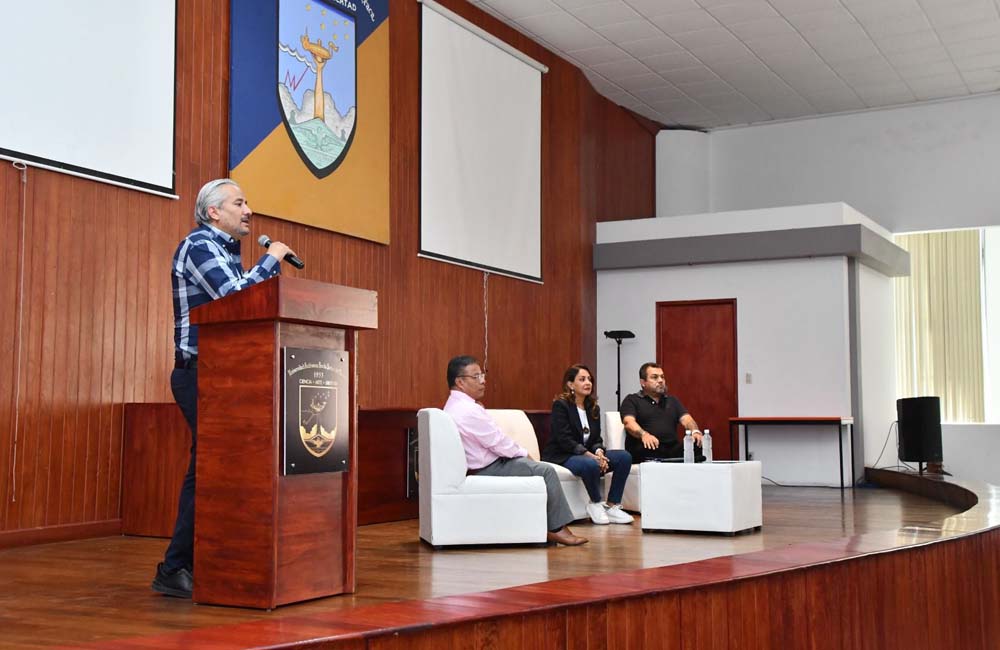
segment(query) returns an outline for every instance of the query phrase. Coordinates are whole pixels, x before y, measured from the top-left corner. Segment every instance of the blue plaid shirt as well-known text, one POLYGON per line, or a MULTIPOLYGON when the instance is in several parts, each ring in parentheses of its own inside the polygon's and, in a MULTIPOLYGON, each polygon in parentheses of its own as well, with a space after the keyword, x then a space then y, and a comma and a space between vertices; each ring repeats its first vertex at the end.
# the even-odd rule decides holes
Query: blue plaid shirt
POLYGON ((251 270, 245 271, 242 266, 240 241, 212 226, 200 225, 181 241, 173 258, 171 275, 173 294, 175 358, 179 360, 190 360, 198 357, 198 328, 190 324, 189 314, 191 309, 280 274, 280 262, 272 256, 265 254, 251 270))

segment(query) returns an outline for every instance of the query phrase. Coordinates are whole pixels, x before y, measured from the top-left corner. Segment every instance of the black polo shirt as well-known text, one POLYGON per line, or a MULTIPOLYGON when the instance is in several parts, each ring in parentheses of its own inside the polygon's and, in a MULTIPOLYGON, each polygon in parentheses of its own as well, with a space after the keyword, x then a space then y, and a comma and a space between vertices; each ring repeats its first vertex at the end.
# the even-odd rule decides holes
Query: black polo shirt
MULTIPOLYGON (((669 394, 655 402, 642 392, 627 395, 620 406, 620 414, 623 420, 626 416, 633 416, 641 428, 659 440, 663 452, 683 450, 677 435, 677 427, 681 417, 689 412, 677 398, 669 394)), ((644 450, 640 440, 626 433, 625 438, 625 447, 636 459, 650 454, 644 450)))

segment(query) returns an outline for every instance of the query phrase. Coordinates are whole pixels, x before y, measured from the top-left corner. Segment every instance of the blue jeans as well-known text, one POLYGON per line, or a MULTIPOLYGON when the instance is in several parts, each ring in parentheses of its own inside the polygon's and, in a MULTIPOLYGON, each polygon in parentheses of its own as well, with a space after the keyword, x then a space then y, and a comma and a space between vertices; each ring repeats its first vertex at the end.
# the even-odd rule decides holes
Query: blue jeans
MULTIPOLYGON (((632 456, 625 450, 606 450, 605 454, 609 461, 609 471, 613 473, 607 501, 613 504, 621 504, 625 486, 632 464, 632 456)), ((575 475, 581 478, 587 490, 591 502, 597 503, 602 501, 600 490, 600 469, 597 461, 582 454, 569 457, 563 464, 567 468, 575 475)))
POLYGON ((189 464, 178 500, 178 511, 173 536, 165 554, 164 562, 166 570, 173 571, 182 568, 193 569, 195 475, 197 430, 197 369, 174 369, 171 376, 171 389, 176 402, 180 408, 191 431, 192 439, 189 464))

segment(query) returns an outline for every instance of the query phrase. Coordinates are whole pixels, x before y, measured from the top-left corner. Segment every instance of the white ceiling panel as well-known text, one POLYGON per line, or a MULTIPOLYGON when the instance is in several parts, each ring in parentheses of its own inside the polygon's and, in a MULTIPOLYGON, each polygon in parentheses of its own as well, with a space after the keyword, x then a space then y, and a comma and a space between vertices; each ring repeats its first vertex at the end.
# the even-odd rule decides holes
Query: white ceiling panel
POLYGON ((621 78, 617 83, 620 87, 629 92, 635 94, 639 91, 667 87, 669 83, 659 75, 652 73, 648 73, 632 77, 621 78))
POLYGON ((635 94, 637 97, 650 104, 658 102, 673 100, 684 99, 687 97, 682 91, 671 85, 667 85, 660 87, 637 91, 635 94))
POLYGON ((621 42, 620 47, 634 57, 641 59, 662 54, 676 52, 681 52, 685 50, 675 41, 671 38, 665 35, 661 35, 651 38, 643 39, 635 41, 621 42))
POLYGON ((844 25, 857 24, 855 16, 840 5, 834 8, 798 13, 786 14, 785 18, 797 29, 801 32, 815 31, 829 29, 844 25))
POLYGON ((642 19, 642 17, 629 7, 620 1, 586 6, 570 11, 574 15, 589 26, 595 28, 642 19))
POLYGON ((930 30, 926 31, 899 35, 880 37, 876 39, 879 50, 885 54, 894 53, 899 53, 938 47, 941 46, 941 40, 936 32, 930 30))
POLYGON ((689 50, 695 51, 699 48, 703 48, 721 45, 735 45, 739 43, 738 39, 727 29, 719 27, 715 28, 672 34, 672 36, 676 41, 689 50))
POLYGON ((657 72, 662 73, 672 70, 697 66, 703 63, 687 51, 681 51, 641 58, 642 62, 646 64, 649 68, 657 72))
POLYGON ((709 10, 712 15, 724 25, 730 25, 762 19, 779 17, 777 11, 765 0, 724 5, 713 7, 709 10))
POLYGON ((841 0, 769 0, 771 5, 784 15, 820 10, 842 8, 841 0))
POLYGON ((730 85, 720 79, 691 83, 676 83, 677 87, 697 101, 701 97, 732 93, 733 89, 730 85))
POLYGON ((663 73, 663 76, 671 82, 679 85, 684 84, 696 83, 720 79, 714 72, 707 67, 703 66, 697 66, 697 67, 678 69, 663 73))
POLYGON ((606 45, 597 47, 566 52, 577 61, 587 66, 603 63, 631 59, 630 55, 620 48, 613 45, 606 45))
POLYGON ((930 28, 930 23, 922 12, 913 14, 868 21, 862 20, 862 25, 867 33, 874 39, 908 34, 926 31, 930 28))
POLYGON ((664 32, 668 34, 673 34, 704 29, 719 27, 720 23, 709 13, 703 9, 697 9, 681 12, 664 14, 654 18, 650 21, 664 32))
POLYGON ((653 38, 663 34, 653 25, 644 19, 639 19, 630 21, 603 26, 595 29, 604 37, 616 43, 619 43, 653 38))
POLYGON ((700 7, 695 0, 625 0, 626 3, 639 13, 648 18, 654 18, 661 15, 699 9, 700 7))
POLYGON ((1000 67, 993 69, 966 71, 961 73, 964 80, 967 86, 971 92, 993 92, 1000 91, 1000 67))
POLYGON ((477 0, 476 5, 514 26, 583 70, 597 91, 617 103, 664 124, 683 124, 708 128, 909 103, 1000 90, 1000 0, 477 0))
POLYGON ((946 47, 950 54, 956 59, 967 58, 996 52, 1000 52, 1000 36, 948 44, 946 47))
POLYGON ((938 35, 942 43, 948 44, 999 36, 1000 36, 1000 20, 990 20, 981 22, 957 26, 938 30, 938 35))
POLYGON ((609 0, 551 0, 564 9, 573 10, 583 7, 604 4, 608 4, 609 0))
POLYGON ((943 46, 936 46, 923 49, 897 53, 891 52, 884 54, 885 58, 893 65, 898 68, 905 68, 922 65, 930 65, 944 61, 951 61, 951 57, 943 46))
POLYGON ((894 66, 897 73, 902 77, 904 81, 934 76, 951 74, 956 76, 960 73, 953 62, 949 60, 942 61, 911 66, 894 66))
POLYGON ((704 64, 712 67, 728 63, 756 61, 757 59, 753 53, 743 44, 738 42, 734 42, 729 44, 690 48, 693 55, 704 64))
POLYGON ((777 35, 787 35, 791 34, 798 35, 798 33, 787 20, 781 17, 758 19, 752 21, 728 25, 729 30, 739 38, 745 41, 751 39, 759 39, 770 38, 777 35))
POLYGON ((479 4, 487 6, 505 17, 515 21, 528 17, 561 12, 563 8, 548 0, 490 0, 479 4))
POLYGON ((611 62, 589 66, 603 76, 613 81, 649 73, 652 71, 639 61, 633 59, 611 62))
POLYGON ((563 52, 608 45, 607 41, 567 13, 560 13, 521 18, 518 22, 523 28, 547 41, 563 52))

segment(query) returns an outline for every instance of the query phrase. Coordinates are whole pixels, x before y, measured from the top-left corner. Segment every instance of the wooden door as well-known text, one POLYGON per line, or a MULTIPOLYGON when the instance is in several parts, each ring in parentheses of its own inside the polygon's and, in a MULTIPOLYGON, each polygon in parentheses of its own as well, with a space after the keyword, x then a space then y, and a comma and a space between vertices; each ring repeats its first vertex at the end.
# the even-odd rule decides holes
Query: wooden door
POLYGON ((714 459, 738 459, 738 449, 730 449, 728 418, 738 416, 737 378, 736 299, 658 302, 656 306, 656 360, 663 365, 668 387, 668 393, 677 396, 702 429, 710 429, 712 433, 714 459))

